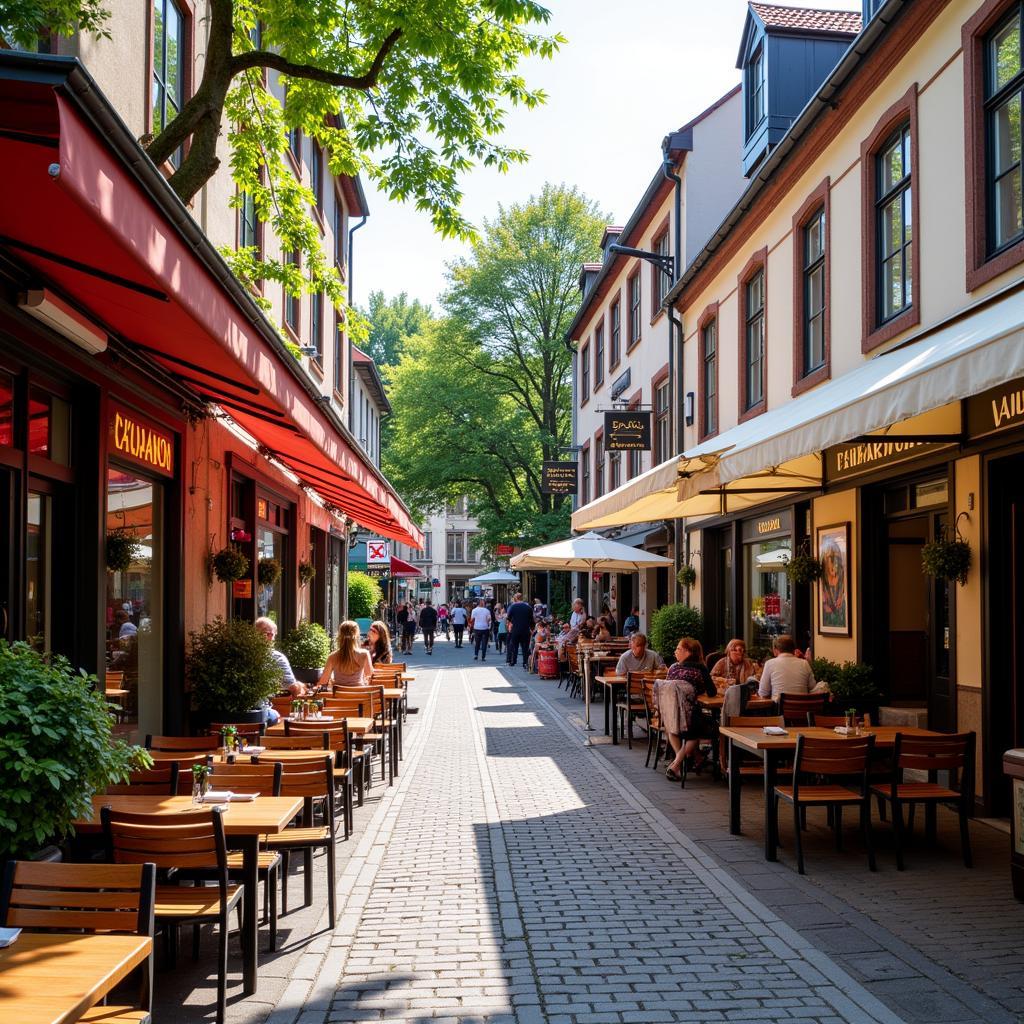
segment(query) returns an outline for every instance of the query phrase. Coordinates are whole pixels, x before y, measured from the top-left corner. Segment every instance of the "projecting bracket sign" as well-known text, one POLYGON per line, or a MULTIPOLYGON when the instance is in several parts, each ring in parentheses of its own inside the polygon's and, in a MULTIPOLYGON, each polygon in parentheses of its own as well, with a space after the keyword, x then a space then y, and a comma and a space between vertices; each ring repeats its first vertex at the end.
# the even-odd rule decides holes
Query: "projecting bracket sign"
POLYGON ((367 541, 367 567, 382 566, 390 567, 390 545, 387 541, 367 541))
POLYGON ((606 451, 646 451, 651 449, 651 412, 647 410, 625 410, 621 411, 605 412, 604 438, 606 451))
POLYGON ((543 493, 562 495, 574 495, 577 491, 577 462, 548 461, 543 463, 541 489, 543 493))

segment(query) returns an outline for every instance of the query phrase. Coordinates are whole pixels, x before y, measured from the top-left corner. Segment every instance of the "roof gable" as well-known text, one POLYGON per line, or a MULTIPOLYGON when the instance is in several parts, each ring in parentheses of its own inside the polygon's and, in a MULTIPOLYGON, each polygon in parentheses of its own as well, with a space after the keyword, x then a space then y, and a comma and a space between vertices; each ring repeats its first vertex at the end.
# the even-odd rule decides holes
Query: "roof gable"
POLYGON ((853 37, 860 32, 862 25, 862 12, 841 10, 785 6, 763 3, 750 0, 741 40, 736 66, 742 69, 763 34, 786 34, 844 36, 853 37))

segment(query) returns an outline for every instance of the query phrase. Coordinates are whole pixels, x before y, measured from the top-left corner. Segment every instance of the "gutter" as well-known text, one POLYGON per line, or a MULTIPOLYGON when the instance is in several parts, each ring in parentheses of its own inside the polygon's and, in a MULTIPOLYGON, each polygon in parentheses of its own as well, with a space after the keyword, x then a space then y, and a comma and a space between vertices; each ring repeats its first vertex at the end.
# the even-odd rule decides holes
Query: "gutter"
POLYGON ((836 108, 836 98, 855 75, 864 58, 872 51, 888 29, 915 0, 887 0, 861 31, 816 94, 810 99, 775 149, 764 161, 748 187, 711 238, 665 297, 664 306, 674 305, 686 288, 715 255, 719 246, 725 241, 751 208, 759 194, 814 124, 826 107, 836 108))
POLYGON ((228 293, 252 325, 280 358, 280 362, 302 388, 331 426, 412 519, 412 514, 390 484, 369 459, 337 412, 323 401, 324 397, 287 349, 281 337, 231 270, 158 169, 148 157, 84 66, 74 57, 0 51, 0 68, 30 69, 36 72, 35 78, 64 89, 75 101, 79 109, 94 125, 124 164, 131 168, 137 182, 174 227, 202 264, 228 293))

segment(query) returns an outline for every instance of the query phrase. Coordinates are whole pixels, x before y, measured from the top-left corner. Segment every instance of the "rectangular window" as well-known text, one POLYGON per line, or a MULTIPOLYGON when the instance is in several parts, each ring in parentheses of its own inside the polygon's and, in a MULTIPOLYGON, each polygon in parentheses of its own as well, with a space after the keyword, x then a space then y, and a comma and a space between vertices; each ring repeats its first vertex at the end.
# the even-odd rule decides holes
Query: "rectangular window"
MULTIPOLYGON (((300 334, 300 319, 301 301, 299 296, 294 294, 285 286, 284 293, 284 319, 286 324, 297 338, 300 334)), ((286 264, 298 265, 299 261, 299 255, 297 251, 284 256, 286 264)))
POLYGON ((744 398, 746 410, 752 409, 764 400, 764 272, 762 268, 744 285, 745 293, 745 322, 744 326, 745 348, 746 383, 744 398))
POLYGON ((580 404, 583 405, 589 399, 590 389, 590 346, 588 342, 583 348, 580 354, 580 404))
POLYGON ((639 268, 628 281, 629 311, 629 337, 628 346, 631 347, 641 340, 641 292, 640 273, 639 268))
POLYGON ((762 46, 752 57, 747 68, 747 132, 748 138, 765 117, 765 78, 764 51, 762 46))
POLYGON ((250 193, 244 191, 239 209, 239 248, 254 248, 258 246, 258 220, 256 215, 254 199, 250 193))
POLYGON ((335 194, 333 230, 334 238, 334 261, 336 266, 340 268, 345 266, 346 246, 346 238, 347 234, 345 208, 339 195, 335 194))
POLYGON ((322 335, 323 309, 323 292, 318 292, 311 295, 310 300, 310 345, 317 350, 313 359, 321 368, 323 365, 323 339, 322 335))
POLYGON ((1021 114, 1024 80, 1021 55, 1021 29, 1022 5, 1015 4, 1011 14, 986 39, 985 114, 988 149, 987 172, 988 241, 989 255, 993 254, 1024 237, 1024 200, 1022 196, 1021 152, 1022 148, 1021 114))
POLYGON ((601 496, 604 492, 604 452, 603 437, 599 437, 595 439, 594 452, 594 493, 595 499, 601 496))
POLYGON ((876 158, 876 239, 878 278, 877 323, 883 323, 907 309, 913 304, 912 228, 912 181, 910 124, 906 121, 885 143, 876 158))
POLYGON ((667 379, 655 388, 655 400, 654 404, 655 420, 655 456, 659 464, 664 461, 671 455, 669 433, 669 383, 667 379))
POLYGON ((812 216, 803 229, 803 377, 823 366, 825 361, 825 306, 826 302, 825 261, 825 210, 822 206, 812 216))
POLYGON ((333 378, 333 388, 336 393, 344 396, 344 344, 343 321, 340 313, 335 311, 334 341, 333 352, 334 357, 333 378))
MULTIPOLYGON (((659 267, 652 263, 653 286, 652 291, 653 303, 652 316, 657 314, 660 310, 671 285, 671 275, 665 272, 659 267)), ((669 246, 669 232, 667 227, 654 242, 652 247, 654 252, 663 257, 668 257, 670 253, 669 246)))
MULTIPOLYGON (((181 12, 172 0, 153 0, 153 65, 151 91, 152 132, 156 135, 163 131, 180 110, 184 101, 184 71, 187 55, 183 50, 186 44, 184 19, 181 12)), ((176 167, 180 164, 183 150, 179 147, 171 158, 172 165, 176 167)))
POLYGON ((609 491, 613 490, 619 487, 622 482, 621 475, 622 467, 621 452, 616 451, 609 454, 609 491))
POLYGON ((714 434, 717 430, 717 320, 712 319, 701 330, 702 384, 702 397, 703 407, 702 432, 703 436, 714 434))
POLYGON ((604 380, 605 372, 605 364, 604 366, 605 352, 604 327, 601 323, 595 328, 594 343, 594 373, 595 389, 601 386, 604 380))
POLYGON ((581 470, 579 497, 580 506, 586 505, 589 501, 590 487, 590 450, 589 446, 585 446, 582 450, 581 455, 581 470))
POLYGON ((323 152, 319 144, 314 141, 311 148, 310 177, 310 187, 315 199, 315 209, 323 217, 323 152))
POLYGON ((609 366, 614 367, 619 364, 621 352, 621 303, 617 297, 610 307, 610 333, 609 366))
POLYGON ((449 532, 446 536, 447 547, 446 550, 446 560, 450 563, 459 563, 463 562, 463 533, 449 532))

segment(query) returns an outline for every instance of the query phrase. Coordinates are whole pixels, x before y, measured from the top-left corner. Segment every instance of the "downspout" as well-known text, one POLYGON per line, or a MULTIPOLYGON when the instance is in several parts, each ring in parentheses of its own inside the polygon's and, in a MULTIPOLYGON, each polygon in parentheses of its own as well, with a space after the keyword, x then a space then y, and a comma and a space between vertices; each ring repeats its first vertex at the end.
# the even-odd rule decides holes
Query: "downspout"
MULTIPOLYGON (((350 228, 348 234, 348 261, 347 272, 348 294, 348 303, 351 308, 353 304, 353 276, 354 254, 353 237, 355 232, 365 225, 368 216, 364 213, 359 222, 350 228)), ((354 395, 353 362, 351 340, 347 346, 348 411, 348 424, 350 432, 354 434, 355 428, 353 411, 354 395)))

